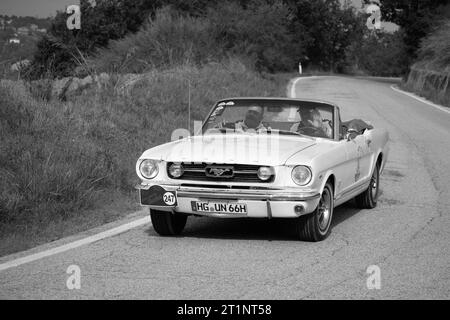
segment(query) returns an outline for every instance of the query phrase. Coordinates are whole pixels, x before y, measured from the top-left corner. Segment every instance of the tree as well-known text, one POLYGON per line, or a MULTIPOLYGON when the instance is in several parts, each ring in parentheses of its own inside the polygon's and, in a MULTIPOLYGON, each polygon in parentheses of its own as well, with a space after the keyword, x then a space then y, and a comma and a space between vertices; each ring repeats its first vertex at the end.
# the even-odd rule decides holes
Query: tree
POLYGON ((294 21, 298 29, 295 36, 299 39, 304 39, 307 46, 306 53, 307 57, 311 63, 323 69, 340 71, 345 63, 345 49, 362 33, 361 26, 355 12, 350 7, 342 8, 339 0, 318 0, 314 1, 304 0, 284 0, 289 6, 294 17, 294 21))
MULTIPOLYGON (((443 13, 447 13, 447 18, 449 17, 448 6, 448 0, 380 0, 383 19, 398 24, 404 31, 404 42, 406 47, 407 59, 411 62, 416 58, 421 39, 429 33, 436 22, 445 17, 443 13), (447 5, 447 9, 443 8, 447 5)), ((365 0, 366 4, 371 0, 365 0)))
POLYGON ((31 79, 37 79, 45 77, 51 77, 58 76, 62 77, 66 76, 70 76, 70 72, 75 64, 75 61, 69 50, 61 46, 61 44, 53 38, 46 35, 41 38, 37 45, 37 48, 34 54, 33 59, 30 65, 24 69, 24 78, 31 79))
POLYGON ((418 53, 418 63, 422 65, 427 64, 427 67, 436 70, 442 71, 444 70, 448 73, 450 73, 450 43, 449 39, 450 31, 450 19, 440 25, 432 32, 423 39, 420 46, 418 53))
POLYGON ((163 4, 163 0, 97 0, 95 7, 87 0, 80 0, 81 18, 81 30, 68 30, 66 24, 68 15, 64 12, 57 12, 49 31, 49 36, 43 38, 38 45, 38 49, 28 72, 30 77, 37 78, 44 76, 62 77, 72 75, 79 62, 86 56, 93 53, 96 49, 107 46, 110 40, 120 39, 129 33, 137 32, 145 20, 151 15, 163 4), (50 74, 43 72, 51 66, 55 66, 50 74))
POLYGON ((293 22, 288 7, 280 1, 255 1, 247 2, 243 7, 238 1, 222 2, 208 10, 207 17, 215 27, 213 32, 216 37, 216 41, 218 50, 223 50, 225 54, 230 54, 247 57, 251 58, 255 64, 256 69, 260 71, 271 71, 292 70, 295 66, 298 57, 304 55, 304 47, 302 42, 295 39, 294 35, 291 31, 290 27, 293 22))
POLYGON ((347 52, 348 64, 356 67, 356 71, 375 76, 400 76, 406 73, 408 66, 405 62, 405 47, 403 43, 403 31, 400 30, 393 33, 379 32, 370 32, 366 31, 364 37, 359 41, 352 44, 347 52))

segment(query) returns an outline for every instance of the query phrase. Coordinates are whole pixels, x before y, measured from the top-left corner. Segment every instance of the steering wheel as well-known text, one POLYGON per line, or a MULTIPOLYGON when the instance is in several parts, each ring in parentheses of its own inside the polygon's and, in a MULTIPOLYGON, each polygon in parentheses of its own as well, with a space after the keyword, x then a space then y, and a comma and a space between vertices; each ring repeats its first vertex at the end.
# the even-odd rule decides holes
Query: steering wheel
POLYGON ((298 128, 298 132, 306 135, 313 136, 318 136, 323 137, 324 135, 323 129, 312 126, 306 126, 298 128))

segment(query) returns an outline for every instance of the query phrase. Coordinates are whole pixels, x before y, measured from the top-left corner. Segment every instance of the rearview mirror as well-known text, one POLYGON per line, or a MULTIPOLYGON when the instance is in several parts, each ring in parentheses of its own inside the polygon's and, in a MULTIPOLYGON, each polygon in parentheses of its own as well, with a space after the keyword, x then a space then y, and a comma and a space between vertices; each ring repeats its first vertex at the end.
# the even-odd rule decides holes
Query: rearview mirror
POLYGON ((283 111, 283 108, 280 106, 268 106, 267 108, 267 112, 275 113, 279 113, 283 111))
POLYGON ((225 110, 226 109, 222 106, 219 106, 212 112, 211 117, 217 117, 222 115, 225 110))

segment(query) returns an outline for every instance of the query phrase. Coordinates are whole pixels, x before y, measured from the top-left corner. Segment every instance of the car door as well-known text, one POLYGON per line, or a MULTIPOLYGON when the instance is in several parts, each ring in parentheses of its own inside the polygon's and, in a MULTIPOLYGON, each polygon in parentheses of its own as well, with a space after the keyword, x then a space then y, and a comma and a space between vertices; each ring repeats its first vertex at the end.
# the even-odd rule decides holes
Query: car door
POLYGON ((358 180, 366 181, 371 178, 372 171, 372 167, 374 160, 374 154, 372 140, 372 135, 370 130, 365 130, 364 134, 359 136, 363 138, 358 140, 358 152, 360 160, 360 176, 358 180))
POLYGON ((345 139, 341 140, 346 154, 346 159, 345 163, 341 164, 339 169, 338 188, 337 186, 336 202, 340 204, 352 198, 361 192, 365 187, 365 182, 367 182, 370 177, 371 169, 371 160, 370 143, 367 143, 367 137, 361 134, 349 138, 349 140, 345 139))
POLYGON ((340 146, 339 145, 338 152, 345 153, 345 160, 339 163, 334 169, 336 176, 336 199, 346 199, 355 187, 356 181, 355 176, 359 178, 358 174, 359 161, 358 146, 360 146, 360 137, 356 136, 352 136, 349 140, 345 134, 341 124, 342 122, 340 116, 339 109, 336 105, 335 112, 336 112, 335 117, 337 127, 334 128, 335 134, 338 138, 340 146))
POLYGON ((351 194, 355 186, 355 178, 356 170, 358 166, 358 143, 353 139, 349 140, 345 139, 341 139, 339 142, 339 147, 332 152, 336 153, 337 152, 341 154, 341 156, 338 162, 333 169, 336 179, 335 191, 335 195, 337 200, 342 199, 347 199, 349 194, 351 194))
POLYGON ((345 193, 350 192, 354 189, 358 182, 360 177, 361 167, 361 163, 360 159, 361 155, 361 147, 363 140, 362 135, 359 135, 349 140, 345 140, 345 148, 347 156, 347 163, 348 163, 346 172, 345 177, 343 182, 345 183, 345 187, 343 191, 345 193))

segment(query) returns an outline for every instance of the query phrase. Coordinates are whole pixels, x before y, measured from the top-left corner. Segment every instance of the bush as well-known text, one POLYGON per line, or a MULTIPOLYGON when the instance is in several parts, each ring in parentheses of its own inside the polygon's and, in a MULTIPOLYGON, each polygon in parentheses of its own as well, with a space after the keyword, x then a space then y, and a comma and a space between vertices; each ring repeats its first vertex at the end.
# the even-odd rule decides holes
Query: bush
POLYGON ((271 72, 291 70, 295 69, 295 65, 304 51, 303 43, 294 37, 294 33, 290 29, 293 23, 290 13, 289 7, 279 1, 267 2, 258 2, 254 1, 249 3, 243 9, 239 4, 232 2, 219 4, 214 8, 209 9, 207 16, 213 26, 213 32, 216 42, 216 50, 222 50, 222 55, 231 54, 250 58, 258 71, 267 71, 271 72))
POLYGON ((104 71, 114 73, 139 73, 151 70, 155 68, 171 67, 182 64, 197 64, 204 63, 213 58, 217 59, 219 55, 211 30, 210 22, 203 18, 196 18, 182 15, 167 7, 162 10, 158 11, 154 19, 149 19, 140 31, 121 40, 113 41, 108 48, 100 49, 92 61, 93 68, 99 71, 104 71))
POLYGON ((74 58, 73 52, 66 47, 56 38, 46 35, 38 42, 35 54, 31 63, 24 71, 24 78, 29 80, 34 79, 60 77, 72 76, 73 68, 76 64, 76 60, 74 58))
POLYGON ((438 71, 442 68, 447 68, 450 64, 450 43, 449 39, 450 31, 450 19, 449 18, 435 29, 435 30, 422 40, 419 51, 418 61, 422 61, 422 64, 426 62, 430 64, 430 68, 431 67, 438 71))
POLYGON ((214 9, 210 8, 204 16, 196 17, 181 14, 167 6, 157 12, 154 18, 149 20, 139 32, 123 39, 112 42, 108 48, 100 49, 92 63, 92 67, 98 71, 139 73, 158 68, 165 68, 183 64, 194 64, 199 65, 231 56, 238 56, 252 64, 258 71, 276 71, 293 69, 301 50, 301 43, 296 43, 288 29, 288 9, 279 2, 272 4, 249 4, 247 8, 242 8, 239 4, 231 2, 217 5, 214 9))
POLYGON ((402 32, 398 31, 394 33, 383 33, 385 32, 368 33, 362 38, 360 42, 355 42, 347 51, 347 57, 348 65, 352 66, 354 71, 363 73, 374 76, 400 76, 405 74, 408 69, 407 61, 404 59, 405 55, 405 47, 402 41, 403 36, 402 32))
POLYGON ((341 1, 335 0, 285 0, 289 5, 292 11, 293 19, 293 31, 296 39, 300 40, 306 50, 304 56, 300 56, 304 66, 311 67, 309 66, 317 67, 324 71, 341 72, 346 63, 345 58, 345 50, 352 44, 360 41, 363 28, 366 28, 361 23, 361 17, 358 16, 352 7, 342 6, 341 1))

